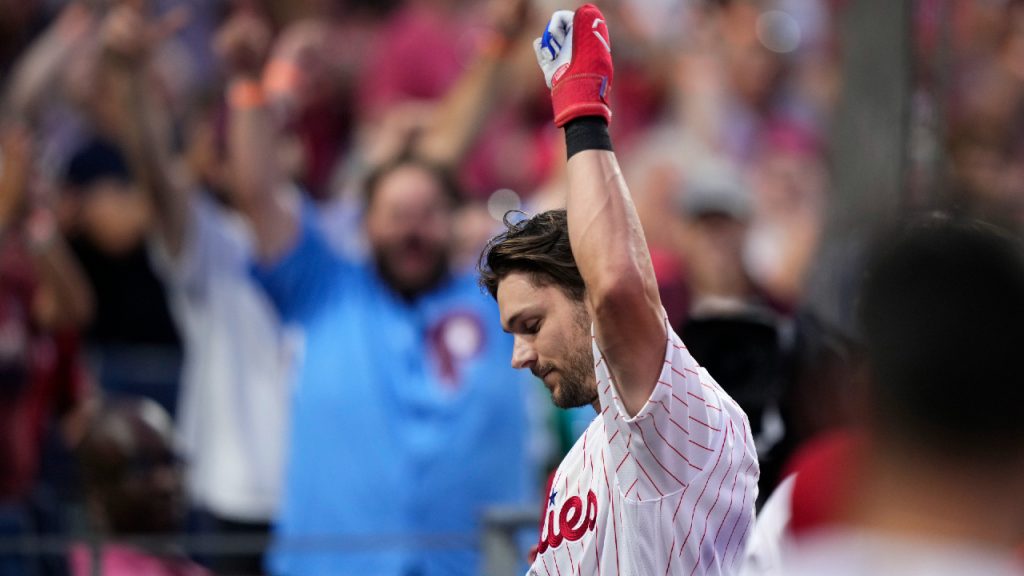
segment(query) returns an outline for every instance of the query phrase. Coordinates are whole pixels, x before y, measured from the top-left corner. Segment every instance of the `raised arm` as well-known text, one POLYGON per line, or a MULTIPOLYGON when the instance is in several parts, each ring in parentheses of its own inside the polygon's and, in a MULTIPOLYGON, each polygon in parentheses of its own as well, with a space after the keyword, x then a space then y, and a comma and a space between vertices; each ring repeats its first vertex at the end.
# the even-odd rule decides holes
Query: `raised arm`
POLYGON ((288 183, 277 158, 279 130, 264 97, 260 79, 262 65, 270 46, 271 35, 267 26, 254 14, 242 11, 231 18, 217 38, 217 48, 228 69, 229 87, 228 152, 232 175, 232 193, 237 206, 249 219, 254 229, 259 259, 264 262, 274 262, 286 253, 297 241, 299 226, 298 206, 282 193, 288 183))
POLYGON ((47 92, 52 86, 74 51, 82 48, 89 40, 90 32, 94 31, 95 17, 84 2, 72 1, 66 5, 50 27, 33 42, 16 64, 5 89, 3 105, 5 113, 24 122, 33 123, 47 92))
POLYGON ((172 120, 157 100, 150 74, 149 58, 156 44, 177 28, 181 22, 179 13, 174 13, 157 23, 146 22, 141 12, 132 6, 123 4, 113 10, 103 23, 102 38, 104 53, 102 70, 109 90, 123 111, 117 131, 119 143, 129 159, 139 183, 149 196, 154 205, 158 232, 164 245, 172 257, 180 255, 189 214, 187 188, 171 171, 174 164, 170 148, 170 125, 172 120))
POLYGON ((543 37, 534 43, 538 58, 552 92, 556 125, 564 128, 569 158, 567 211, 570 242, 574 257, 587 289, 586 301, 592 315, 597 342, 607 362, 624 407, 630 416, 638 413, 650 397, 662 370, 667 336, 656 280, 641 225, 612 148, 607 128, 612 115, 608 103, 613 75, 608 31, 601 13, 591 5, 585 5, 575 12, 561 11, 554 15, 543 37))
POLYGON ((25 238, 38 282, 32 301, 33 319, 41 326, 54 329, 83 327, 91 321, 94 310, 94 297, 88 281, 57 228, 52 214, 44 207, 31 208, 26 200, 33 170, 33 147, 31 133, 24 127, 10 125, 0 128, 0 149, 3 153, 4 170, 0 170, 0 229, 5 234, 20 234, 25 238))
POLYGON ((510 85, 517 80, 516 67, 517 48, 526 48, 519 42, 525 39, 523 33, 530 16, 530 0, 498 0, 491 2, 493 34, 483 52, 446 94, 433 113, 418 141, 415 150, 418 155, 444 165, 455 166, 463 157, 485 125, 488 115, 501 102, 504 95, 514 91, 510 85))

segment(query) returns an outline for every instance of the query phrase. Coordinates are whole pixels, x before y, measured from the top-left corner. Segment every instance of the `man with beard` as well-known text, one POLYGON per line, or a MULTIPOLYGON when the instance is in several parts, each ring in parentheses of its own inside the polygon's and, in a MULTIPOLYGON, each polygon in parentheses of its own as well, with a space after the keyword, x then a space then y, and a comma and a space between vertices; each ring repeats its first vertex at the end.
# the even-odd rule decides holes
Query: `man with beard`
POLYGON ((298 325, 304 333, 293 399, 284 492, 268 566, 272 574, 470 575, 479 573, 477 543, 482 512, 489 506, 526 503, 531 474, 526 455, 525 381, 506 365, 512 342, 472 274, 451 269, 454 217, 461 196, 446 168, 416 156, 401 156, 374 169, 364 183, 364 226, 369 256, 357 261, 331 250, 311 205, 300 205, 276 162, 274 121, 255 73, 258 68, 232 70, 228 140, 237 202, 253 225, 258 263, 256 274, 286 323, 298 325))
POLYGON ((494 239, 482 258, 482 283, 497 300, 505 329, 514 335, 513 367, 529 369, 548 386, 555 404, 562 407, 592 405, 599 414, 560 465, 552 480, 536 558, 529 574, 734 574, 753 520, 759 468, 746 414, 693 358, 671 328, 661 303, 642 228, 612 149, 607 127, 612 115, 608 102, 613 74, 607 26, 598 8, 587 4, 575 12, 557 11, 534 47, 552 94, 556 125, 565 129, 568 158, 568 209, 546 212, 519 223, 508 222, 508 231, 494 239))
POLYGON ((359 537, 402 536, 398 549, 387 543, 363 550, 344 548, 342 552, 279 549, 272 555, 271 572, 285 574, 409 574, 476 573, 476 554, 467 542, 431 552, 418 547, 415 538, 431 534, 476 534, 480 511, 490 505, 522 503, 526 497, 525 420, 524 382, 505 363, 512 344, 471 274, 458 274, 448 268, 453 214, 458 196, 445 172, 420 160, 402 158, 380 168, 367 180, 365 228, 373 256, 365 263, 348 262, 331 250, 307 213, 293 221, 293 246, 258 269, 258 275, 286 321, 299 324, 305 332, 305 349, 293 405, 289 465, 277 535, 283 540, 308 537, 359 537))

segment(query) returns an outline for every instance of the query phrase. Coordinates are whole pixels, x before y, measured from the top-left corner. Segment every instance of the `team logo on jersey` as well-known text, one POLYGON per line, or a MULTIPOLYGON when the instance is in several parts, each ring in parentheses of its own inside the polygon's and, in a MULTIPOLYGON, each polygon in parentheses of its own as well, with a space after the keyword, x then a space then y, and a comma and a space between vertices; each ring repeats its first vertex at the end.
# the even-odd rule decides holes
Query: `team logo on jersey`
POLYGON ((471 311, 457 311, 443 317, 429 329, 428 337, 437 359, 442 382, 450 388, 455 388, 460 380, 459 370, 462 364, 475 358, 484 349, 485 337, 483 325, 479 317, 471 311))
POLYGON ((545 533, 541 534, 537 554, 542 554, 550 548, 556 548, 561 545, 563 541, 578 541, 589 531, 594 531, 598 516, 598 499, 593 491, 588 490, 585 511, 583 501, 579 496, 573 496, 565 500, 557 514, 557 524, 554 503, 557 492, 553 492, 549 497, 549 507, 545 533))

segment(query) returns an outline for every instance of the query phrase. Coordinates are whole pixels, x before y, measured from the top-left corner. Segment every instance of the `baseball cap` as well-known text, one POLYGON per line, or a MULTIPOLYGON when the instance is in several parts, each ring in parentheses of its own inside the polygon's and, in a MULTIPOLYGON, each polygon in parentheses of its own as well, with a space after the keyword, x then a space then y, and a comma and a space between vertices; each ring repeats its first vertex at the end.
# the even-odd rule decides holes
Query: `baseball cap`
POLYGON ((126 161, 120 150, 112 144, 102 139, 96 138, 89 141, 78 149, 71 157, 64 174, 64 183, 80 189, 85 189, 95 182, 105 179, 111 179, 126 182, 132 178, 126 161))
POLYGON ((717 160, 709 160, 694 166, 686 175, 678 202, 678 207, 687 217, 694 218, 716 215, 743 221, 750 219, 752 210, 750 193, 738 169, 729 162, 717 160))

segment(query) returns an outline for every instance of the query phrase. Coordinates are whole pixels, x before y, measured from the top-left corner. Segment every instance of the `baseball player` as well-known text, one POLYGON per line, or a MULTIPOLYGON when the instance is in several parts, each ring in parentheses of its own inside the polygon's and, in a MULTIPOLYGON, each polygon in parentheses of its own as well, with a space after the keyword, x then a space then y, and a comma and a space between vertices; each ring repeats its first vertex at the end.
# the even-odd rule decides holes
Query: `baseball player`
POLYGON ((490 242, 481 259, 481 281, 498 303, 503 327, 514 335, 513 367, 530 369, 550 390, 554 403, 562 408, 591 404, 599 414, 557 469, 551 484, 536 556, 529 575, 612 574, 644 575, 734 574, 752 525, 759 470, 748 421, 741 409, 695 361, 666 320, 640 222, 613 152, 608 130, 613 69, 607 25, 599 9, 587 4, 574 12, 556 11, 534 48, 552 95, 556 125, 566 130, 569 188, 566 209, 546 212, 517 223, 506 222, 508 229, 490 242))

